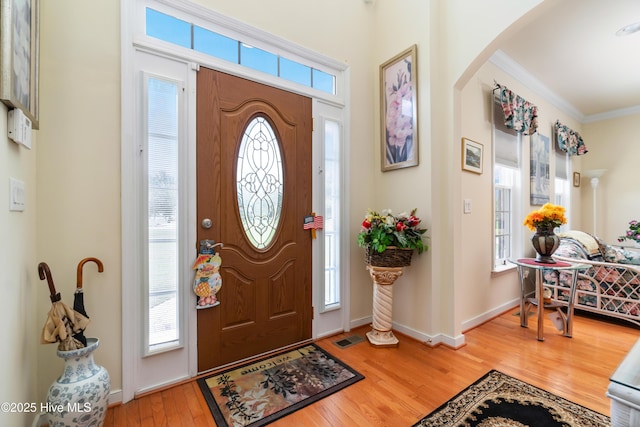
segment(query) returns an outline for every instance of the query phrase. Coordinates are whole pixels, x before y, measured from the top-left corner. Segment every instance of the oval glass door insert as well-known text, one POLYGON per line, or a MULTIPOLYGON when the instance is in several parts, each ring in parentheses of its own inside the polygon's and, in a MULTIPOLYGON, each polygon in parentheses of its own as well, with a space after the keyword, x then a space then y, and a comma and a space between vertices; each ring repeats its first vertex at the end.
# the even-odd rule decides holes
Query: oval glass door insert
POLYGON ((270 124, 264 117, 256 117, 250 121, 245 129, 240 146, 237 161, 237 187, 238 205, 240 216, 245 233, 252 245, 258 249, 264 249, 270 244, 275 235, 281 217, 283 194, 283 168, 280 149, 280 145, 270 124))

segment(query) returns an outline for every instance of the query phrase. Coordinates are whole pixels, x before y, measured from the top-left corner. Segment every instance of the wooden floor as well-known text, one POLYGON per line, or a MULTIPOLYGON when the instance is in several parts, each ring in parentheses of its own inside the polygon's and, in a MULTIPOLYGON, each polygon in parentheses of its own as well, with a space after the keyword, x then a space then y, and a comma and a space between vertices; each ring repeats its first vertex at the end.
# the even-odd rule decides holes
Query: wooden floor
MULTIPOLYGON (((609 400, 605 395, 608 385, 608 378, 640 336, 640 329, 620 324, 615 324, 581 315, 575 317, 573 338, 562 337, 549 320, 545 318, 545 342, 536 341, 535 318, 531 319, 528 328, 520 327, 518 318, 513 310, 485 324, 466 333, 466 346, 457 350, 442 346, 434 348, 399 334, 400 344, 398 348, 386 349, 373 348, 366 340, 343 350, 332 343, 354 333, 364 336, 369 328, 360 328, 344 334, 320 340, 319 345, 364 375, 365 379, 271 424, 275 426, 392 426, 410 426, 455 395, 491 369, 496 369, 604 414, 610 415, 609 400)), ((192 381, 109 409, 104 426, 216 426, 196 382, 192 381)))

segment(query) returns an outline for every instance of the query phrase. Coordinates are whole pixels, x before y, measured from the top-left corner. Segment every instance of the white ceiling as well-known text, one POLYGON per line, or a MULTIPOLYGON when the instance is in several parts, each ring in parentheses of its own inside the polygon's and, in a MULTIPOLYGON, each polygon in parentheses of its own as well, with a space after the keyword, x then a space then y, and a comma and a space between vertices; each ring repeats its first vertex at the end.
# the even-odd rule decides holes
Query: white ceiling
POLYGON ((556 100, 559 107, 580 121, 587 122, 620 115, 640 112, 640 32, 621 37, 615 35, 616 31, 625 26, 640 21, 640 0, 560 0, 551 8, 521 28, 519 32, 505 42, 491 60, 503 68, 510 68, 512 72, 528 74, 529 86, 556 100))

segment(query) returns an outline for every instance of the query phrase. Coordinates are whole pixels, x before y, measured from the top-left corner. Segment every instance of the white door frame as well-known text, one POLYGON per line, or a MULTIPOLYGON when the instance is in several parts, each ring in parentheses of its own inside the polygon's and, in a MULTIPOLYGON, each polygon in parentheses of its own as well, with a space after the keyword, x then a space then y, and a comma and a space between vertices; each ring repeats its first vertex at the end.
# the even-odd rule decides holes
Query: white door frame
MULTIPOLYGON (((348 90, 348 67, 344 64, 202 7, 182 0, 121 0, 121 41, 122 62, 121 87, 122 108, 121 159, 122 217, 122 398, 123 403, 134 398, 137 391, 149 390, 192 377, 197 374, 197 354, 195 296, 191 290, 189 273, 182 277, 182 293, 185 310, 185 350, 179 362, 170 362, 178 367, 172 372, 163 372, 163 357, 153 356, 143 359, 139 336, 142 331, 140 315, 142 301, 139 287, 141 242, 136 226, 141 213, 137 207, 137 191, 140 173, 136 158, 137 123, 136 106, 139 101, 135 90, 140 51, 183 64, 190 69, 186 78, 188 137, 188 147, 185 162, 195 164, 195 75, 198 64, 283 89, 309 96, 314 99, 314 119, 319 99, 343 116, 338 118, 343 128, 343 147, 348 147, 348 111, 344 97, 348 90), (259 40, 262 45, 272 45, 279 52, 286 52, 309 63, 334 70, 337 77, 338 95, 331 95, 205 55, 144 36, 144 9, 148 6, 192 22, 206 22, 215 27, 231 28, 235 34, 242 33, 246 41, 259 40), (159 372, 159 378, 142 378, 150 372, 159 372), (150 369, 144 369, 140 363, 150 365, 150 369), (132 334, 132 327, 139 331, 132 334)), ((349 329, 348 246, 348 200, 345 182, 348 149, 343 148, 343 163, 342 226, 340 239, 341 255, 341 309, 337 311, 323 313, 318 310, 322 302, 318 290, 318 280, 323 280, 323 274, 314 274, 313 292, 315 313, 313 323, 313 339, 349 329)), ((187 178, 187 211, 187 242, 182 248, 195 248, 197 222, 195 208, 195 166, 187 178)), ((312 261, 315 267, 324 257, 317 244, 313 248, 312 261)), ((186 259, 194 253, 187 250, 181 256, 182 262, 189 263, 194 260, 186 259)), ((321 143, 318 131, 314 133, 313 141, 316 145, 321 143)), ((313 199, 315 210, 318 198, 323 196, 317 193, 313 199)), ((314 193, 317 187, 317 175, 314 173, 314 193)))

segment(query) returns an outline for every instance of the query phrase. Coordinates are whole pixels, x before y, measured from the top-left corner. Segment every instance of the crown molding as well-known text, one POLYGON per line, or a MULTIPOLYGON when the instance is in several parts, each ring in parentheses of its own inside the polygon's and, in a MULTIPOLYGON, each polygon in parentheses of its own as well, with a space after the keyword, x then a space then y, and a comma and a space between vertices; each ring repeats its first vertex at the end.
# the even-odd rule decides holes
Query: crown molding
POLYGON ((635 106, 629 107, 591 115, 585 117, 582 123, 589 123, 606 120, 613 119, 625 116, 640 114, 640 104, 635 106))
POLYGON ((564 99, 550 89, 518 63, 501 50, 497 50, 488 60, 500 69, 514 78, 531 90, 536 93, 562 111, 578 121, 583 122, 585 115, 564 99))
POLYGON ((581 123, 589 123, 631 115, 640 114, 640 105, 610 111, 586 116, 563 98, 559 96, 504 52, 498 49, 488 60, 500 69, 514 78, 531 90, 536 93, 562 111, 581 123))

